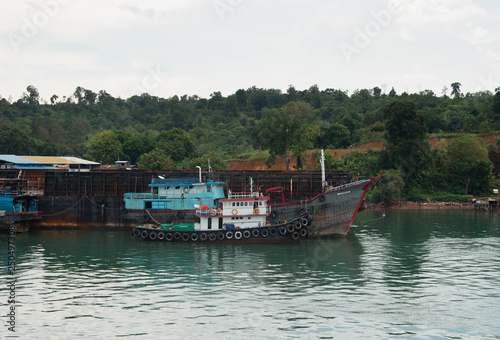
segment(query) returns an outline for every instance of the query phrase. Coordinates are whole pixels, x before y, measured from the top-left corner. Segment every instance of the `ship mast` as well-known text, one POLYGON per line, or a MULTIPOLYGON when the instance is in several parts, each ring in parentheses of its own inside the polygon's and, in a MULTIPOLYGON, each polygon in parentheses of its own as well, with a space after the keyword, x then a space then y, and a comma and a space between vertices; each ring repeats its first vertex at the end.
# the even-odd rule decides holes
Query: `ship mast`
POLYGON ((322 147, 321 150, 321 155, 320 160, 322 172, 322 191, 325 191, 326 183, 325 166, 325 160, 324 151, 322 147))

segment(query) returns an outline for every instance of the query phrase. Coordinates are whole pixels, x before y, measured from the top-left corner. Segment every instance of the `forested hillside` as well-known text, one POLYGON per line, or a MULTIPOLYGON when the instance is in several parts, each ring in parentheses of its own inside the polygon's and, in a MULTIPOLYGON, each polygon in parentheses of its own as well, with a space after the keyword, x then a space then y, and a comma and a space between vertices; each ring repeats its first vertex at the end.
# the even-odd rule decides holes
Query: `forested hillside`
POLYGON ((17 100, 0 98, 0 154, 78 156, 108 164, 118 160, 128 160, 144 168, 167 169, 190 169, 210 159, 213 169, 224 168, 227 160, 258 153, 265 154, 270 163, 277 157, 284 157, 289 168, 305 168, 299 157, 307 151, 320 148, 343 149, 355 144, 383 139, 388 150, 365 153, 356 152, 342 161, 326 160, 331 169, 352 171, 361 175, 375 175, 383 170, 394 169, 394 174, 389 173, 388 178, 400 176, 401 184, 392 184, 406 188, 428 186, 425 190, 436 190, 476 192, 486 190, 490 183, 475 183, 481 171, 467 174, 454 174, 460 178, 452 181, 443 169, 458 169, 456 164, 451 163, 454 147, 459 155, 472 147, 478 162, 484 162, 483 168, 492 169, 483 156, 493 160, 498 152, 497 143, 488 145, 475 140, 467 134, 485 134, 500 130, 500 92, 460 93, 460 83, 452 83, 451 88, 438 95, 428 90, 417 93, 396 93, 393 88, 386 94, 379 88, 363 89, 350 94, 343 90, 323 89, 313 86, 306 90, 296 90, 292 85, 285 91, 257 88, 241 89, 226 97, 216 91, 207 98, 188 96, 162 98, 145 94, 124 99, 112 97, 104 90, 97 92, 79 87, 70 95, 64 96, 53 95, 48 101, 40 98, 37 87, 28 86, 24 95, 17 100), (427 142, 428 134, 458 134, 461 145, 430 149, 427 142), (299 155, 298 164, 289 164, 289 158, 299 155), (441 184, 446 181, 455 183, 451 186, 441 184))

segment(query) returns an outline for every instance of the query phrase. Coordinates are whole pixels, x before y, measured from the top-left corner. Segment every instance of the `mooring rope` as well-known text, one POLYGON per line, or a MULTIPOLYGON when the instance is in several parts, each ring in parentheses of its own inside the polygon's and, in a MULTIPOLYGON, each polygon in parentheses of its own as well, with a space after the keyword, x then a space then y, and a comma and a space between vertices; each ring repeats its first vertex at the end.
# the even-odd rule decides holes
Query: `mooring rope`
POLYGON ((154 218, 150 213, 148 209, 145 209, 145 210, 150 217, 156 224, 161 225, 161 223, 160 223, 155 219, 154 218))
POLYGON ((44 213, 42 217, 45 216, 56 216, 62 214, 71 209, 72 209, 80 203, 86 196, 84 196, 80 198, 80 200, 70 207, 64 210, 54 214, 46 214, 44 213))
POLYGON ((375 221, 380 220, 386 217, 385 212, 383 212, 381 217, 374 219, 366 221, 361 221, 358 223, 356 224, 360 224, 367 223, 375 221))

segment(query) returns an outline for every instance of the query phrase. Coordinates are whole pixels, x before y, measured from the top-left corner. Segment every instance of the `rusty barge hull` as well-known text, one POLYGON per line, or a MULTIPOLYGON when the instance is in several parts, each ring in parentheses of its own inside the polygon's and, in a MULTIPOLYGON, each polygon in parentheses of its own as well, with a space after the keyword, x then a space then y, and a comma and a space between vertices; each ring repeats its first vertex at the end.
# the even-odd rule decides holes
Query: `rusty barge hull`
MULTIPOLYGON (((198 171, 163 171, 159 172, 143 171, 103 171, 81 172, 48 171, 33 175, 33 180, 38 182, 39 188, 44 193, 39 199, 40 208, 44 213, 42 219, 34 221, 34 227, 45 228, 131 228, 142 222, 132 213, 124 209, 123 195, 128 192, 148 192, 151 178, 159 176, 176 178, 183 177, 198 177, 198 171)), ((323 229, 323 225, 334 222, 331 218, 335 212, 327 212, 329 217, 325 217, 320 213, 325 205, 335 195, 325 194, 317 194, 322 192, 321 172, 271 171, 218 171, 213 173, 216 179, 227 183, 227 187, 234 191, 247 191, 251 177, 255 187, 263 191, 268 188, 279 186, 283 187, 286 200, 291 203, 280 206, 280 198, 273 196, 271 202, 278 213, 278 219, 306 208, 318 212, 316 224, 324 220, 318 230, 323 229), (322 196, 329 200, 322 201, 322 196)), ((351 174, 340 172, 326 172, 326 178, 332 186, 352 181, 351 174)), ((163 221, 180 223, 194 219, 194 213, 187 212, 181 219, 174 214, 159 215, 155 216, 163 221)), ((350 223, 350 218, 345 217, 335 220, 340 236, 350 223)), ((350 207, 344 215, 354 216, 358 207, 350 207)), ((360 196, 351 196, 353 202, 360 203, 364 194, 360 196)))

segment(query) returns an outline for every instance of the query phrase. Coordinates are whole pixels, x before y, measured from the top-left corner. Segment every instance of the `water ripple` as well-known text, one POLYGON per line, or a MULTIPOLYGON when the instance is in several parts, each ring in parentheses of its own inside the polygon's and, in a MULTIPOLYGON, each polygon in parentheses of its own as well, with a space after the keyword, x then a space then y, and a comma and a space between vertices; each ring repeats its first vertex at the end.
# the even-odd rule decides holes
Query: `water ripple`
MULTIPOLYGON (((379 222, 361 223, 344 239, 307 240, 303 242, 284 245, 223 245, 175 244, 144 242, 118 232, 81 231, 66 233, 62 231, 41 231, 19 236, 17 242, 18 335, 23 339, 40 338, 108 338, 231 339, 235 338, 284 339, 418 338, 500 338, 498 325, 500 298, 500 237, 498 217, 488 214, 456 217, 441 213, 395 214, 387 212, 387 217, 379 222)), ((376 219, 367 212, 358 216, 368 221, 376 219)))

